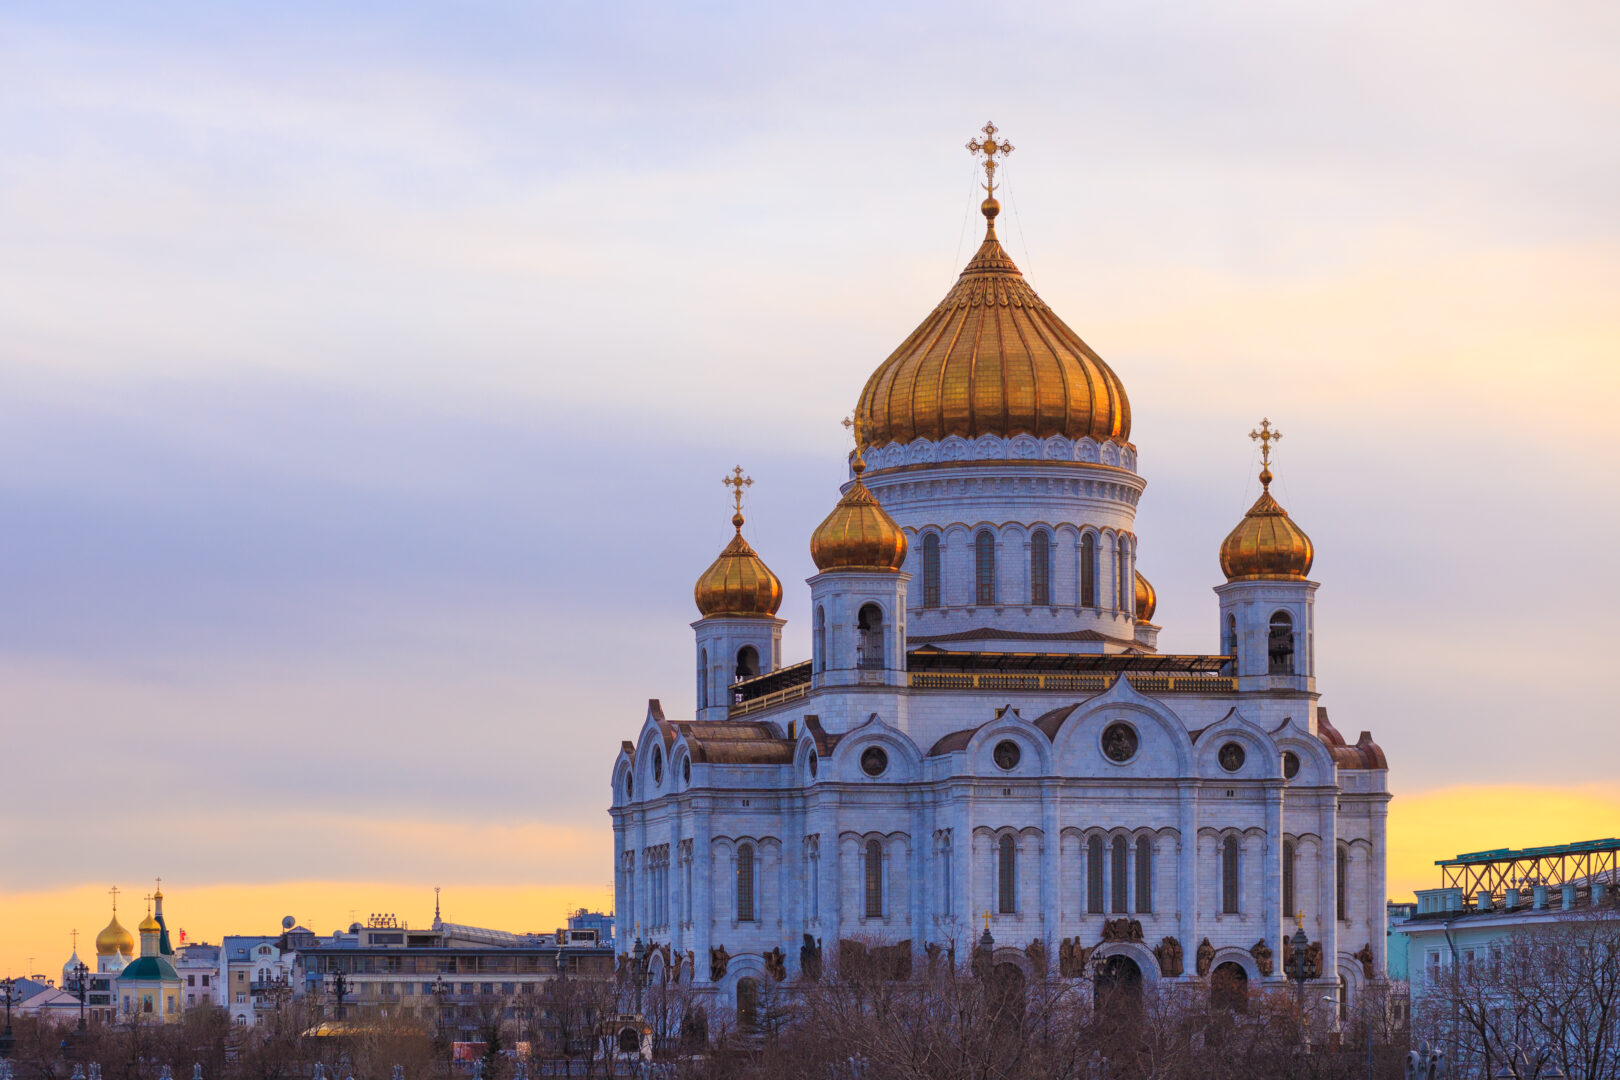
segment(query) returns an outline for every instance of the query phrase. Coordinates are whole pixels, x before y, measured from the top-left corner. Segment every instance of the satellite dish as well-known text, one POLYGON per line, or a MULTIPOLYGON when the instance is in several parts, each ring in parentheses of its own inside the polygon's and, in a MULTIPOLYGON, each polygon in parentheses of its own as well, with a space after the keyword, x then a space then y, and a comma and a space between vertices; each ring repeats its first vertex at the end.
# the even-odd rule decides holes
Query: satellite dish
POLYGON ((295 918, 290 915, 283 917, 282 924, 283 930, 290 930, 295 926, 296 922, 295 918))

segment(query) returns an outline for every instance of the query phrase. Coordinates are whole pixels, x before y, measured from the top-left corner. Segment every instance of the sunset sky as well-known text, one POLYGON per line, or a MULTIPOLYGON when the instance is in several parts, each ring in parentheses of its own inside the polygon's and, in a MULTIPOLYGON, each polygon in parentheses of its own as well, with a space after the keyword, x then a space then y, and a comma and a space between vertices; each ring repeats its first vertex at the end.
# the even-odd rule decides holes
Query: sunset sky
POLYGON ((61 969, 72 929, 94 936, 116 883, 127 927, 161 875, 171 922, 194 940, 273 930, 287 913, 323 935, 375 910, 427 923, 438 884, 448 918, 518 930, 555 928, 568 907, 611 903, 610 764, 655 697, 675 716, 692 709, 691 583, 730 535, 722 474, 738 462, 752 475, 746 535, 787 585, 785 655, 807 657, 808 533, 838 497, 849 412, 866 377, 944 295, 976 241, 978 189, 965 142, 989 118, 1011 139, 1001 236, 1035 287, 1124 379, 1147 487, 1136 525, 1168 652, 1215 651, 1216 546, 1258 491, 1250 429, 1265 415, 1282 430, 1273 491, 1317 542, 1319 688, 1340 731, 1371 730, 1391 759, 1391 894, 1439 883, 1432 861, 1462 851, 1620 836, 1615 680, 1620 590, 1620 9, 1611 4, 511 4, 43 5, 0 2, 0 975, 61 969))

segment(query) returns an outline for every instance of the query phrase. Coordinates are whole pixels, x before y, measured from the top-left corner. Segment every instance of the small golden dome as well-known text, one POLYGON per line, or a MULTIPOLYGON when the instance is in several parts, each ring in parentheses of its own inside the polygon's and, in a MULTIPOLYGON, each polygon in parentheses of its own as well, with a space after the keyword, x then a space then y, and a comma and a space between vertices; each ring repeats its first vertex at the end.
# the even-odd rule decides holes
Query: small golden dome
POLYGON ((1260 476, 1264 491, 1241 521, 1222 542, 1219 555, 1221 569, 1229 581, 1250 580, 1304 580, 1314 560, 1314 545, 1306 534, 1269 493, 1269 485, 1273 477, 1268 466, 1263 466, 1260 476))
POLYGON ((779 580, 741 535, 744 519, 739 509, 731 520, 737 531, 731 541, 718 557, 699 578, 694 587, 694 600, 703 617, 722 615, 774 616, 782 602, 783 590, 779 580))
POLYGON ((1008 437, 1026 432, 1040 438, 1059 436, 1128 442, 1131 425, 1130 405, 1121 380, 1098 355, 1041 300, 997 240, 994 223, 1000 204, 991 196, 981 208, 988 226, 981 246, 943 301, 869 377, 857 409, 869 447, 924 438, 935 441, 954 435, 970 439, 985 434, 1008 437))
POLYGON ((907 540, 903 530, 881 506, 860 478, 866 464, 857 449, 853 465, 856 476, 854 483, 831 512, 811 535, 811 557, 820 571, 840 569, 897 572, 903 565, 907 550, 907 540))
POLYGON ((162 930, 161 926, 152 914, 148 913, 145 919, 138 925, 137 929, 141 934, 150 933, 158 933, 162 930))
POLYGON ((114 914, 108 925, 97 935, 95 943, 97 956, 111 956, 119 953, 132 954, 135 947, 135 940, 132 934, 121 925, 114 914))
POLYGON ((1149 581, 1137 570, 1134 577, 1135 607, 1136 621, 1144 623, 1150 623, 1156 610, 1156 591, 1149 581))

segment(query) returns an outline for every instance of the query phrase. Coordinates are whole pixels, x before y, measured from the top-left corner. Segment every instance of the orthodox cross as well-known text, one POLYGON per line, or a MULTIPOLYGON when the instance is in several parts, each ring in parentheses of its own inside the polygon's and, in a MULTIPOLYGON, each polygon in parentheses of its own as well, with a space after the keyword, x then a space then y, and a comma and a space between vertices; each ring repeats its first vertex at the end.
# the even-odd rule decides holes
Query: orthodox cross
POLYGON ((733 489, 735 515, 740 518, 744 489, 752 485, 753 480, 745 475, 740 465, 734 467, 732 473, 722 478, 723 484, 733 489))
POLYGON ((1272 442, 1280 440, 1283 434, 1271 427, 1268 419, 1263 418, 1257 430, 1251 431, 1250 436, 1251 440, 1259 441, 1262 446, 1262 467, 1269 467, 1269 456, 1272 442))
POLYGON ((161 895, 161 877, 155 878, 156 884, 156 895, 161 895))
POLYGON ((976 156, 983 155, 986 177, 985 190, 993 198, 995 182, 994 174, 998 166, 997 155, 1004 157, 1015 149, 1011 143, 1004 139, 999 142, 994 138, 999 129, 990 121, 982 128, 983 138, 969 141, 965 147, 976 156))
POLYGON ((855 449, 854 460, 852 464, 857 476, 864 471, 866 464, 863 457, 862 448, 864 441, 864 425, 860 417, 859 408, 855 412, 841 421, 841 425, 852 432, 855 442, 855 449))
POLYGON ((76 956, 77 942, 79 933, 75 928, 71 932, 72 943, 73 945, 72 951, 76 956))
POLYGON ((115 885, 108 890, 112 898, 113 913, 116 914, 117 897, 120 891, 118 887, 115 885))

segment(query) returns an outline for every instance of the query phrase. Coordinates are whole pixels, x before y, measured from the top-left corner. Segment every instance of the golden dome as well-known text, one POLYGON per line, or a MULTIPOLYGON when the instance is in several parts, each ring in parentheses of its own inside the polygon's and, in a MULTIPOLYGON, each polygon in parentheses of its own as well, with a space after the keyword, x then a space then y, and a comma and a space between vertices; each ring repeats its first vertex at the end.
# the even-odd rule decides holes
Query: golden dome
POLYGON ((739 509, 731 519, 737 533, 719 556, 698 579, 694 587, 694 600, 703 617, 722 615, 774 616, 782 601, 783 590, 779 580, 740 534, 744 518, 739 509))
POLYGON ((98 956, 109 956, 121 953, 133 954, 135 947, 135 940, 132 934, 120 924, 115 912, 110 922, 96 937, 95 943, 98 956))
POLYGON ((150 912, 146 917, 137 927, 138 932, 143 934, 150 933, 161 933, 162 927, 150 912))
POLYGON ((1156 590, 1138 570, 1134 576, 1134 590, 1136 621, 1144 623, 1150 623, 1156 610, 1156 590))
POLYGON ((1264 491, 1241 521, 1222 542, 1219 555, 1221 569, 1229 581, 1270 579, 1275 580, 1304 580, 1314 560, 1314 546, 1311 540, 1269 493, 1269 484, 1273 478, 1268 466, 1263 466, 1260 476, 1264 491))
POLYGON ((866 466, 858 447, 852 464, 857 477, 849 490, 811 535, 811 557, 820 571, 840 569, 894 572, 901 570, 907 550, 907 541, 903 530, 881 506, 860 478, 866 466))
POLYGON ((1020 434, 1128 442, 1131 424, 1130 407, 1122 382, 1106 363, 1039 298, 999 243, 993 223, 1000 206, 992 196, 982 204, 988 227, 983 243, 942 302, 874 372, 864 387, 857 410, 870 447, 925 438, 936 441, 954 435, 970 439, 985 434, 1007 437, 1020 434))

